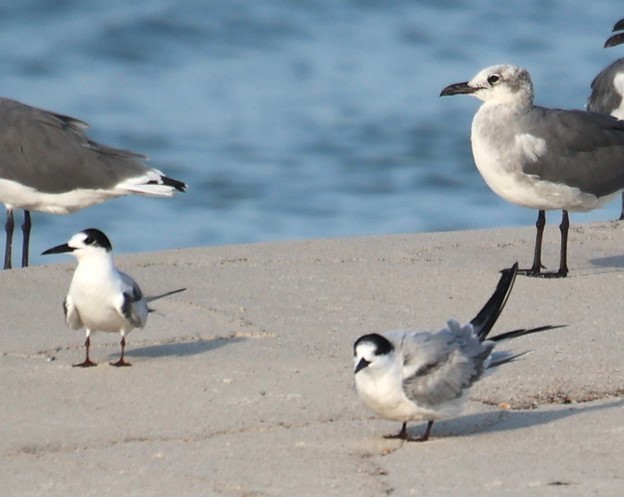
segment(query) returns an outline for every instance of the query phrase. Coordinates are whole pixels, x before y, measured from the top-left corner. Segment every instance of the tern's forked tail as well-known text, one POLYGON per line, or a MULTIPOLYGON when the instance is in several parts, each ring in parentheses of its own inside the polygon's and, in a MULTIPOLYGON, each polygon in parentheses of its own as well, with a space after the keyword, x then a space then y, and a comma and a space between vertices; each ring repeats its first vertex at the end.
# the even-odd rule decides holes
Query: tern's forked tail
POLYGON ((145 298, 146 302, 151 302, 171 295, 183 292, 187 290, 187 288, 181 288, 174 290, 170 291, 154 296, 146 296, 145 298))
POLYGON ((501 313, 511 292, 518 270, 518 264, 517 262, 511 267, 501 271, 502 275, 493 294, 480 311, 475 318, 472 319, 470 323, 480 341, 485 340, 501 313))

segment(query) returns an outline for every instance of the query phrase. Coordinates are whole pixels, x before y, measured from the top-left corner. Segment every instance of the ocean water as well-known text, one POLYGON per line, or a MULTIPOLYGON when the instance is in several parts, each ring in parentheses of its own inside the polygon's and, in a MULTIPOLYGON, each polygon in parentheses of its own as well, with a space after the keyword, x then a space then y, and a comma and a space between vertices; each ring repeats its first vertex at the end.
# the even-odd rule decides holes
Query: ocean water
MULTIPOLYGON (((0 5, 0 94, 90 122, 90 137, 110 145, 150 155, 150 164, 191 185, 187 193, 170 200, 130 197, 111 201, 66 217, 34 213, 32 254, 64 241, 82 228, 97 227, 108 233, 117 252, 151 251, 171 248, 297 239, 533 225, 537 213, 506 203, 489 190, 474 167, 469 143, 470 123, 479 102, 469 97, 438 98, 441 89, 451 83, 468 80, 482 68, 495 63, 514 63, 528 68, 533 76, 537 104, 566 108, 583 108, 592 79, 606 64, 624 55, 624 47, 601 48, 614 23, 624 16, 622 1, 548 0, 505 2, 494 0, 346 1, 324 0, 203 1, 19 0, 0 5)), ((616 218, 620 211, 617 201, 603 210, 572 216, 572 223, 616 218)), ((551 215, 548 222, 559 223, 559 214, 551 215)), ((33 255, 34 264, 45 260, 33 255)))

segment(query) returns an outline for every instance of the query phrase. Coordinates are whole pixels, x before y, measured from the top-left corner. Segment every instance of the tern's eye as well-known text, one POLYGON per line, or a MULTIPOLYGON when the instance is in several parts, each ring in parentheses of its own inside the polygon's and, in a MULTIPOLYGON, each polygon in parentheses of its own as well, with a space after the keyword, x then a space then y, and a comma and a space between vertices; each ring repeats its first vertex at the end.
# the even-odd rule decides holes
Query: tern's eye
POLYGON ((496 84, 500 81, 500 76, 496 74, 492 74, 487 78, 487 82, 492 86, 496 84))
POLYGON ((94 243, 94 238, 90 236, 89 236, 84 239, 84 243, 87 245, 93 245, 94 243))

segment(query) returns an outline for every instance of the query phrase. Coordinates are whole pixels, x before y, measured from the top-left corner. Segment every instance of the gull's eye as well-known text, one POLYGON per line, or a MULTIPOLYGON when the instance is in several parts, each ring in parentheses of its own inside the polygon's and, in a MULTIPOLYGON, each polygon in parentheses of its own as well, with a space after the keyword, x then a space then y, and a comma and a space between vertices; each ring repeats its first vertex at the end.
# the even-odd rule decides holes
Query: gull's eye
POLYGON ((492 86, 496 84, 500 81, 500 76, 496 74, 492 74, 487 78, 487 82, 492 86))

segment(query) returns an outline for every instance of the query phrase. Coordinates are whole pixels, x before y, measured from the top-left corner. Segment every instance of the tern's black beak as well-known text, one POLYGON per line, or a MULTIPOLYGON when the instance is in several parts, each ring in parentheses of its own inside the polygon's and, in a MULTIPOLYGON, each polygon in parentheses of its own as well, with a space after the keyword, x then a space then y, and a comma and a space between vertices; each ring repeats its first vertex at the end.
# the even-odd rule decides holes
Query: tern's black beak
POLYGON ((71 247, 66 243, 51 248, 46 250, 41 254, 44 255, 55 254, 62 253, 71 252, 75 250, 75 249, 71 247))
POLYGON ((358 363, 355 369, 354 374, 356 374, 361 370, 367 367, 370 363, 370 361, 365 360, 367 359, 362 358, 358 363))
POLYGON ((475 92, 478 88, 473 87, 469 86, 468 82, 460 82, 462 83, 457 83, 450 85, 443 89, 441 93, 440 92, 440 97, 445 96, 449 96, 461 94, 471 94, 475 92))

